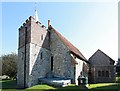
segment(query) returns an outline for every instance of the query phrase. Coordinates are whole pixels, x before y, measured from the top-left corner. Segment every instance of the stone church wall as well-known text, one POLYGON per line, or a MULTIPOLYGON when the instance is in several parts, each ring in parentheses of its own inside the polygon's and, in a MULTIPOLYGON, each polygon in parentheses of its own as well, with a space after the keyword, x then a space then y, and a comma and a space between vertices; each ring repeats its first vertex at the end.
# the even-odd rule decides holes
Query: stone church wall
POLYGON ((18 61, 17 65, 18 63, 17 67, 18 65, 17 70, 17 77, 18 75, 17 79, 18 77, 17 82, 18 86, 22 88, 24 87, 24 68, 26 71, 25 75, 26 73, 26 78, 25 76, 26 80, 26 86, 28 81, 29 65, 29 60, 30 54, 29 56, 30 51, 29 48, 30 50, 30 45, 28 44, 26 44, 26 70, 24 67, 25 63, 24 65, 25 57, 25 46, 18 49, 18 61))
POLYGON ((68 49, 65 45, 60 39, 57 35, 58 34, 54 33, 51 29, 50 31, 50 40, 51 38, 50 42, 51 54, 52 57, 53 55, 53 72, 55 77, 61 77, 70 78, 74 80, 74 64, 71 63, 72 57, 71 58, 70 53, 68 49))
POLYGON ((95 68, 94 75, 94 80, 95 78, 94 82, 96 83, 103 82, 114 82, 115 81, 115 77, 114 66, 93 66, 95 67, 94 70, 95 68), (101 76, 98 75, 98 71, 101 71, 101 76), (102 75, 102 71, 104 71, 104 76, 102 75), (106 74, 106 72, 107 71, 110 73, 106 74), (107 74, 108 76, 109 77, 106 76, 107 74))
POLYGON ((41 78, 46 77, 47 74, 50 70, 50 60, 49 62, 50 58, 50 51, 44 48, 42 48, 38 46, 36 46, 36 45, 31 43, 30 46, 30 62, 29 66, 30 64, 29 71, 30 71, 29 74, 29 81, 28 85, 29 87, 34 85, 38 84, 38 78, 41 78), (42 56, 41 54, 42 52, 42 56))

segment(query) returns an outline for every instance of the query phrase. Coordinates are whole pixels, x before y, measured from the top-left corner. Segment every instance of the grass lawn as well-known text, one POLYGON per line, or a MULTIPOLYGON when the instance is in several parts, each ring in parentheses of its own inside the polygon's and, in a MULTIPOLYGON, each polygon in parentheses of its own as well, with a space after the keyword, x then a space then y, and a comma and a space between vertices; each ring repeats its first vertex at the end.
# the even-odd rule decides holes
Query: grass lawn
POLYGON ((43 84, 41 85, 36 85, 29 88, 25 89, 25 91, 42 91, 55 90, 57 88, 54 88, 54 87, 43 84))
POLYGON ((87 87, 91 90, 100 91, 107 91, 105 90, 110 91, 119 91, 120 89, 120 83, 100 83, 98 84, 91 84, 87 87))
POLYGON ((119 88, 120 90, 120 83, 109 83, 95 84, 90 84, 88 87, 88 89, 82 86, 77 86, 73 84, 69 86, 65 87, 57 88, 43 84, 41 85, 36 85, 29 88, 28 88, 21 90, 16 90, 17 85, 16 87, 16 81, 14 80, 2 80, 4 81, 0 81, 0 85, 2 82, 2 91, 72 91, 70 90, 77 91, 120 91, 119 88))
POLYGON ((2 80, 1 82, 0 80, 0 84, 2 84, 2 90, 0 91, 16 91, 16 86, 17 88, 16 84, 16 80, 2 80))
POLYGON ((31 87, 25 90, 28 91, 26 90, 33 91, 72 91, 70 90, 79 91, 86 91, 88 89, 85 87, 81 86, 77 86, 73 84, 70 85, 65 87, 55 88, 51 86, 45 85, 38 85, 31 87))
POLYGON ((2 91, 70 91, 71 89, 77 91, 83 91, 84 90, 85 91, 86 88, 81 86, 77 86, 73 84, 71 85, 70 86, 57 88, 43 84, 41 85, 36 85, 29 88, 23 89, 25 90, 15 89, 17 88, 16 83, 16 81, 14 80, 2 80, 4 81, 0 81, 0 85, 2 82, 2 91))

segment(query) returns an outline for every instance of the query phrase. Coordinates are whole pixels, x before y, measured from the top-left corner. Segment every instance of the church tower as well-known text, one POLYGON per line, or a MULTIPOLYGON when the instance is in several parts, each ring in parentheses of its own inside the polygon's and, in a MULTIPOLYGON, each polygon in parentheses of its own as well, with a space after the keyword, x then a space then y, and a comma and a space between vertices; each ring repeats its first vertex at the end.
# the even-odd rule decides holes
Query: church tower
POLYGON ((18 55, 18 75, 17 83, 20 88, 24 88, 32 86, 38 83, 38 78, 41 77, 46 77, 46 74, 48 74, 50 70, 50 61, 49 63, 50 57, 50 48, 49 44, 50 40, 49 35, 50 37, 49 32, 44 25, 41 25, 41 24, 38 17, 37 11, 35 8, 35 12, 34 17, 30 16, 29 19, 28 18, 19 29, 19 38, 18 55))

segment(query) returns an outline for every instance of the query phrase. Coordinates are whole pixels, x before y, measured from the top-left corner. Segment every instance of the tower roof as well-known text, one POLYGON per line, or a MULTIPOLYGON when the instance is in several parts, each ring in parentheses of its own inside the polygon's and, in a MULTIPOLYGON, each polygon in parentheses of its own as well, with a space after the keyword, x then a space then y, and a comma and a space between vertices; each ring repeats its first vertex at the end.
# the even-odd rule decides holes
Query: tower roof
POLYGON ((36 10, 36 2, 35 4, 35 9, 34 16, 35 22, 41 22, 39 20, 37 8, 36 10))

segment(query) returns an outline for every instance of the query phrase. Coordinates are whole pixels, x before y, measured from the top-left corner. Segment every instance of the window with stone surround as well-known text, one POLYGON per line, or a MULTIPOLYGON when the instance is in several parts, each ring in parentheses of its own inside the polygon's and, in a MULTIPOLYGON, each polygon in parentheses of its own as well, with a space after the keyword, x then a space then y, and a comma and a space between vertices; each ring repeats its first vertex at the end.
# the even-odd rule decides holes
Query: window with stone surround
POLYGON ((43 35, 41 35, 41 40, 43 40, 43 35))
POLYGON ((40 59, 44 58, 43 57, 42 51, 40 54, 40 59))

